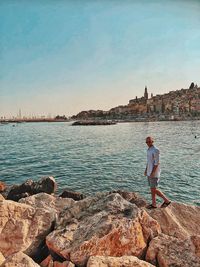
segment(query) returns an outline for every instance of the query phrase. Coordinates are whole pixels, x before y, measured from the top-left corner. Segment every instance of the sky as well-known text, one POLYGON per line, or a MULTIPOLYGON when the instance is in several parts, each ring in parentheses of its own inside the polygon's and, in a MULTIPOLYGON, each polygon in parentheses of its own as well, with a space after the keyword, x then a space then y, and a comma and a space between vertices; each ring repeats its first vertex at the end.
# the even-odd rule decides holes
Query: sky
POLYGON ((108 110, 119 105, 127 105, 130 99, 143 96, 146 85, 149 93, 161 94, 187 87, 193 82, 200 85, 200 0, 46 0, 0 0, 0 116, 16 116, 20 109, 23 116, 36 115, 74 115, 83 110, 97 109, 108 110))

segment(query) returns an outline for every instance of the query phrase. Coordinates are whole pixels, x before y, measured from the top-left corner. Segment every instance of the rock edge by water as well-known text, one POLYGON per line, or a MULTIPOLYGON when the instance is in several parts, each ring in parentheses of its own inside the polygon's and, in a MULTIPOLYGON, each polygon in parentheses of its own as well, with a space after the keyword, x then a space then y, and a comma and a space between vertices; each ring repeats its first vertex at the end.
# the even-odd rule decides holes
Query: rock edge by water
POLYGON ((195 267, 200 266, 200 207, 173 202, 168 207, 151 210, 146 209, 147 202, 143 197, 133 192, 116 191, 104 193, 98 193, 93 196, 85 196, 77 192, 67 191, 59 196, 55 194, 57 186, 54 177, 45 177, 36 182, 28 180, 24 183, 7 189, 5 184, 1 187, 0 202, 0 266, 11 267, 15 266, 24 267, 48 266, 89 267, 128 267, 137 266, 146 267, 150 266, 167 267, 178 266, 183 267, 195 267), (13 197, 16 193, 17 198, 13 197))

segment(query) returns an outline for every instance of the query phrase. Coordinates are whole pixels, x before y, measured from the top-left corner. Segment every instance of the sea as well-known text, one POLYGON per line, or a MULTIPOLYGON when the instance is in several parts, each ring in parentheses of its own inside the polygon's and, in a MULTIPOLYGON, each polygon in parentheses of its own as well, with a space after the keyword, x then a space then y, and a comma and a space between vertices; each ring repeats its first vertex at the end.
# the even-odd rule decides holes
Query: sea
POLYGON ((150 201, 150 194, 147 179, 144 175, 144 171, 146 166, 146 155, 147 147, 145 141, 146 136, 153 136, 155 140, 155 146, 160 149, 161 175, 159 187, 171 200, 196 205, 200 205, 200 121, 163 121, 161 122, 141 122, 119 123, 115 125, 93 126, 72 126, 72 122, 30 123, 21 123, 0 125, 0 181, 4 182, 8 185, 19 184, 23 183, 26 179, 31 179, 35 181, 46 176, 54 176, 58 185, 58 193, 60 193, 65 189, 76 191, 92 196, 97 192, 120 190, 130 191, 138 193, 150 201))

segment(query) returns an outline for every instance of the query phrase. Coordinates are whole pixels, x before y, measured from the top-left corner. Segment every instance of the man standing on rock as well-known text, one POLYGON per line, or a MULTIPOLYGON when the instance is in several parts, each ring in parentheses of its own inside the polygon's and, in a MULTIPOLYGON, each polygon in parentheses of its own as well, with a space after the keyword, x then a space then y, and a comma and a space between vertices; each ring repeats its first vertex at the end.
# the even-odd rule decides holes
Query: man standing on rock
POLYGON ((144 175, 147 176, 149 185, 151 190, 152 202, 153 203, 147 207, 150 209, 152 209, 157 207, 156 204, 156 195, 157 195, 163 199, 164 201, 161 206, 162 207, 166 207, 171 203, 169 199, 159 190, 157 188, 159 180, 160 174, 160 167, 159 156, 160 152, 158 148, 156 148, 153 144, 154 141, 152 137, 150 136, 146 138, 146 143, 148 147, 147 154, 147 165, 145 170, 144 175))

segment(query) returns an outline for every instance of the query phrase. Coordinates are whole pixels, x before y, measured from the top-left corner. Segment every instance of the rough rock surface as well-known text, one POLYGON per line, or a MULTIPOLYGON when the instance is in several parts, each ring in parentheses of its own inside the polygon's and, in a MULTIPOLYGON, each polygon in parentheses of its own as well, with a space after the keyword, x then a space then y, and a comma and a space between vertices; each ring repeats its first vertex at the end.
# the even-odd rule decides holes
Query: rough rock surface
POLYGON ((200 236, 195 236, 196 240, 196 244, 192 238, 180 239, 175 237, 169 236, 162 234, 154 238, 150 243, 146 256, 146 260, 151 263, 157 266, 166 267, 170 267, 174 266, 179 267, 200 267, 200 257, 198 256, 200 251, 199 248, 200 240, 200 236))
POLYGON ((5 199, 3 196, 3 195, 0 194, 0 201, 5 199))
POLYGON ((78 192, 71 191, 66 189, 66 190, 63 191, 59 196, 63 198, 71 198, 76 201, 82 200, 83 199, 87 197, 83 194, 78 192))
POLYGON ((53 267, 74 267, 76 266, 72 263, 68 261, 65 261, 61 263, 56 261, 54 261, 53 265, 54 263, 53 267))
POLYGON ((2 267, 41 267, 38 264, 33 261, 30 257, 25 254, 21 252, 19 252, 11 255, 5 260, 1 266, 2 267))
POLYGON ((136 205, 132 204, 124 199, 118 194, 97 194, 96 197, 92 197, 76 202, 72 207, 61 212, 56 225, 56 230, 47 236, 46 242, 48 247, 56 253, 70 260, 78 266, 84 266, 91 255, 116 256, 129 255, 133 255, 138 257, 142 257, 147 247, 147 243, 160 232, 159 224, 146 213, 146 211, 139 209, 136 205))
POLYGON ((0 253, 0 266, 5 260, 5 258, 1 252, 0 253))
POLYGON ((68 208, 72 206, 72 205, 75 201, 72 199, 67 198, 63 198, 51 195, 44 193, 40 193, 29 197, 23 198, 19 200, 19 203, 23 203, 34 207, 37 208, 43 208, 52 212, 58 213, 62 211, 64 208, 68 208))
POLYGON ((151 267, 155 266, 147 262, 140 260, 136 257, 132 256, 112 257, 96 256, 91 256, 88 261, 87 266, 88 267, 123 267, 151 267))
POLYGON ((195 248, 195 253, 200 259, 200 235, 194 235, 196 236, 192 236, 190 237, 191 241, 193 244, 195 248))
POLYGON ((15 185, 11 187, 8 193, 7 198, 8 200, 12 200, 17 201, 22 198, 26 197, 39 193, 44 192, 50 194, 54 193, 57 187, 56 184, 55 179, 52 177, 44 177, 37 181, 36 182, 34 181, 29 179, 20 185, 15 185))
POLYGON ((0 250, 3 254, 6 257, 16 252, 21 251, 26 252, 26 254, 33 253, 36 248, 49 232, 50 232, 52 223, 55 219, 54 214, 44 209, 36 209, 28 205, 22 204, 7 200, 0 201, 0 250))
POLYGON ((172 202, 168 207, 164 208, 160 208, 151 210, 147 210, 147 211, 151 217, 152 216, 160 225, 163 233, 167 235, 176 237, 180 238, 184 238, 189 237, 193 235, 200 235, 200 207, 188 205, 181 203, 172 202))
POLYGON ((72 263, 68 261, 61 262, 57 261, 54 261, 52 257, 51 256, 50 254, 46 259, 41 262, 40 265, 42 267, 52 267, 50 266, 55 267, 74 267, 76 266, 72 263))
POLYGON ((134 192, 130 192, 119 190, 110 192, 111 193, 119 193, 123 198, 132 203, 141 208, 141 207, 145 207, 147 206, 147 202, 143 197, 138 194, 134 192))

